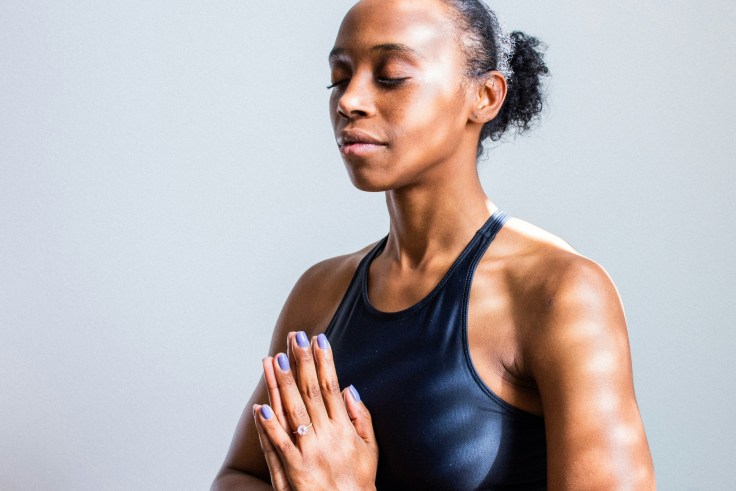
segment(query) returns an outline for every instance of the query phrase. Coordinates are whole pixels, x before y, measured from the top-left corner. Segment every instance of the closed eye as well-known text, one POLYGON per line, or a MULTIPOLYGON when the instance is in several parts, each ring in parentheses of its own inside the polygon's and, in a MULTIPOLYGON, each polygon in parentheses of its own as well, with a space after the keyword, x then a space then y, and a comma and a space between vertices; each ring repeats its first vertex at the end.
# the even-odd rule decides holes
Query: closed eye
POLYGON ((344 80, 339 80, 335 82, 332 83, 326 87, 329 90, 337 87, 349 81, 347 80, 349 79, 342 79, 344 80))
POLYGON ((411 77, 390 78, 382 77, 377 79, 378 83, 386 87, 394 87, 402 85, 402 84, 411 77))
MULTIPOLYGON (((379 85, 389 88, 396 87, 401 85, 412 77, 404 77, 394 78, 384 77, 380 77, 376 79, 379 85)), ((332 83, 325 87, 329 90, 333 89, 342 85, 350 81, 347 79, 343 79, 332 83)))

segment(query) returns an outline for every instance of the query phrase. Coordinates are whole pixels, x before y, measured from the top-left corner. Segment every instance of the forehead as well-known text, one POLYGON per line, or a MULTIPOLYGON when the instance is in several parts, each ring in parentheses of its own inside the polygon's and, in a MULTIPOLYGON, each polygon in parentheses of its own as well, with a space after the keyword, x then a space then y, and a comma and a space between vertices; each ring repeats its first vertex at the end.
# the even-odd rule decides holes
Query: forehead
POLYGON ((377 45, 388 44, 398 44, 407 46, 418 53, 421 57, 434 58, 446 54, 448 47, 454 50, 456 42, 454 28, 448 9, 438 0, 361 0, 347 13, 340 27, 335 43, 335 50, 357 55, 377 45))

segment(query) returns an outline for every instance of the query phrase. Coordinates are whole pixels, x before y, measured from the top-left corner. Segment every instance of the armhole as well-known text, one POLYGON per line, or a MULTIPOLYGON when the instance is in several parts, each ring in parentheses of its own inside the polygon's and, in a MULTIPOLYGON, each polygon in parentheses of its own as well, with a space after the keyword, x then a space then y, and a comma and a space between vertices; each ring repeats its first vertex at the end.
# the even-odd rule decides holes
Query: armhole
POLYGON ((471 260, 470 266, 465 278, 462 296, 461 339, 465 365, 475 383, 488 398, 497 404, 502 411, 509 416, 523 419, 537 423, 543 423, 543 416, 539 416, 517 407, 503 399, 498 395, 483 381, 474 364, 470 353, 468 327, 469 306, 472 284, 478 264, 491 245, 497 234, 511 217, 507 213, 501 212, 498 221, 486 235, 487 241, 476 253, 471 260))

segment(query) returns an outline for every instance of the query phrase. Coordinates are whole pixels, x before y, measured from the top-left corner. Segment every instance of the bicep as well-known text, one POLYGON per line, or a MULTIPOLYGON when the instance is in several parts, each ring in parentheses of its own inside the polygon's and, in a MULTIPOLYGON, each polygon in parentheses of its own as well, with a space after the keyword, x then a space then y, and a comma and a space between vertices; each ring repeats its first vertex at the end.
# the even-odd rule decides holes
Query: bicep
POLYGON ((603 271, 587 267, 567 281, 554 298, 549 310, 534 360, 534 370, 541 397, 547 435, 549 489, 642 489, 652 482, 651 459, 634 392, 628 335, 621 305, 615 288, 603 271))
MULTIPOLYGON (((354 271, 354 265, 339 258, 335 258, 318 264, 310 268, 299 278, 284 304, 276 323, 271 340, 269 355, 273 357, 276 353, 286 351, 288 333, 295 330, 304 330, 309 337, 319 332, 334 311, 354 271)), ((253 404, 263 404, 269 402, 268 391, 264 378, 262 376, 239 420, 231 445, 219 475, 230 472, 238 472, 255 476, 266 481, 270 481, 270 474, 261 448, 252 410, 253 404)))

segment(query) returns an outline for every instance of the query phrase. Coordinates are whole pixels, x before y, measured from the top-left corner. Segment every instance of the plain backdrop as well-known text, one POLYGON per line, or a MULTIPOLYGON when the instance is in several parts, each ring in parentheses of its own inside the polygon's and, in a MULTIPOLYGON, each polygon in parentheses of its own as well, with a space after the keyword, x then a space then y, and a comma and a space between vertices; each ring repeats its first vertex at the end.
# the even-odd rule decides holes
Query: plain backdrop
MULTIPOLYGON (((352 1, 282 2, 135 0, 125 2, 6 0, 0 1, 0 490, 206 490, 223 460, 238 418, 260 374, 275 319, 297 276, 318 260, 358 249, 388 233, 384 195, 363 193, 352 188, 335 146, 327 110, 329 76, 326 59, 341 19, 352 1)), ((536 35, 548 44, 549 102, 540 126, 529 135, 497 146, 479 166, 486 191, 501 209, 555 233, 604 266, 619 287, 628 319, 637 393, 662 490, 726 490, 736 479, 733 449, 736 438, 733 354, 736 347, 734 165, 736 3, 720 0, 499 2, 492 2, 506 26, 536 35)))

